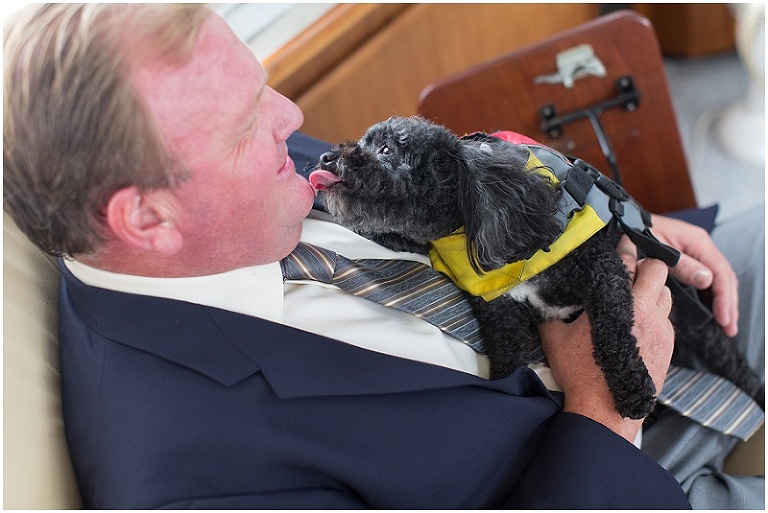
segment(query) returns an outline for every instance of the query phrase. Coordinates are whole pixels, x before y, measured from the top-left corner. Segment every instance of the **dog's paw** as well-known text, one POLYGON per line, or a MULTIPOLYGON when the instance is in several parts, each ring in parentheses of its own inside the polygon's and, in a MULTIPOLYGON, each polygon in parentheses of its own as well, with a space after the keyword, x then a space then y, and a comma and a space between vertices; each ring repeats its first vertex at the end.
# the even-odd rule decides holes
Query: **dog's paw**
POLYGON ((616 403, 617 411, 624 417, 636 420, 645 418, 654 410, 656 401, 652 394, 650 398, 645 396, 639 397, 635 397, 616 403))
POLYGON ((641 419, 646 417, 654 410, 656 402, 656 388, 650 375, 643 364, 639 361, 639 367, 620 374, 605 374, 614 399, 616 408, 623 417, 633 419, 641 419))
POLYGON ((656 402, 656 391, 655 386, 650 376, 647 372, 639 372, 632 375, 624 384, 620 389, 614 389, 613 393, 617 410, 624 417, 632 419, 641 419, 646 417, 654 410, 656 402))

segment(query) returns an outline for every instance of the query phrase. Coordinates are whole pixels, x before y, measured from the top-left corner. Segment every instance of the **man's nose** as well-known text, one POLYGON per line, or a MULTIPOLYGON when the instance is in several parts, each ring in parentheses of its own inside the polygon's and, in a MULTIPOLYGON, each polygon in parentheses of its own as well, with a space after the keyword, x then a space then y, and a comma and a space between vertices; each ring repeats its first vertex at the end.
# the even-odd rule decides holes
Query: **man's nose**
POLYGON ((267 87, 266 89, 271 96, 274 108, 273 112, 276 125, 275 130, 281 140, 285 140, 294 132, 300 128, 304 120, 303 114, 299 107, 292 101, 271 88, 267 87))

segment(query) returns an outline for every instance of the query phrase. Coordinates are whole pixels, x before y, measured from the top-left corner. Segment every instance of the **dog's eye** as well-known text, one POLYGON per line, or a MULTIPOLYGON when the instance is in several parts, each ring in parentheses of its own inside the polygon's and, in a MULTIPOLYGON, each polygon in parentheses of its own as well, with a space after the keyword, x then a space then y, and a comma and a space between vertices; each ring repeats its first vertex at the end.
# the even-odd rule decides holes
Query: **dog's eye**
POLYGON ((387 145, 383 145, 379 148, 378 153, 382 155, 387 156, 392 154, 392 152, 389 146, 387 145))

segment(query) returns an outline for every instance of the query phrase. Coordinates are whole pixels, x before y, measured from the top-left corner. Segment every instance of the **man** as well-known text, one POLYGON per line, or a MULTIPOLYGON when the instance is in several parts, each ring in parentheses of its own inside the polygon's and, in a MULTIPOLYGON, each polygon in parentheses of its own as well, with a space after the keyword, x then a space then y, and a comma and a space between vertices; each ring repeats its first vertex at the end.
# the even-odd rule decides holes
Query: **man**
MULTIPOLYGON (((86 506, 114 508, 183 507, 231 508, 688 507, 679 482, 633 445, 642 423, 619 417, 592 356, 587 320, 543 326, 541 340, 563 395, 549 392, 531 369, 522 368, 505 380, 486 381, 487 361, 467 346, 419 319, 313 282, 283 282, 279 262, 303 239, 352 257, 423 258, 392 253, 310 212, 315 194, 289 156, 286 141, 303 123, 299 108, 267 86, 264 69, 221 19, 200 6, 114 5, 34 5, 5 25, 4 204, 24 232, 45 251, 74 258, 62 260, 61 349, 63 401, 69 445, 86 506)), ((657 388, 663 384, 673 342, 665 266, 654 260, 635 261, 629 244, 620 248, 634 277, 636 336, 657 388)), ((656 229, 690 255, 677 271, 702 278, 701 288, 713 286, 718 320, 732 332, 737 325, 735 278, 724 258, 700 230, 659 217, 656 229)))

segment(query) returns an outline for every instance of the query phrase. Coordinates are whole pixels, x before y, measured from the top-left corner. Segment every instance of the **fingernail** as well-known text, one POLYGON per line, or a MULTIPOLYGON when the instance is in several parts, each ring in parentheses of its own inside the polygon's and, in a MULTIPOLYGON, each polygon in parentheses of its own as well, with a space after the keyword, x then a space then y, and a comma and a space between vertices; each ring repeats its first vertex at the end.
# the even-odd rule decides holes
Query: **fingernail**
POLYGON ((712 278, 712 273, 708 270, 700 269, 694 274, 693 278, 693 282, 694 286, 699 287, 706 287, 709 285, 712 278))

